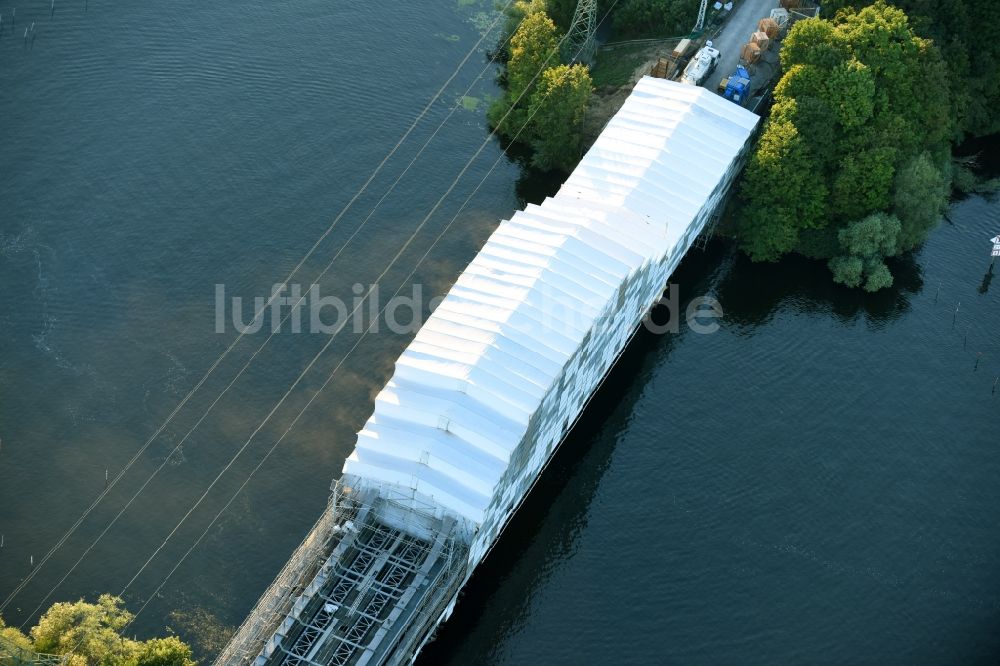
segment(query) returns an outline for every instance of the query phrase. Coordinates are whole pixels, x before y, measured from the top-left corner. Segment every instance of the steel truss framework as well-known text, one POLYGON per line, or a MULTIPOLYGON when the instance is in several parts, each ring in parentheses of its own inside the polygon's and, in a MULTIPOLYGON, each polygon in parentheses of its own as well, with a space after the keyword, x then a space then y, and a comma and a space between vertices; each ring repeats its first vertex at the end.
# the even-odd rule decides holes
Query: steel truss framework
POLYGON ((431 552, 432 544, 376 523, 369 523, 363 527, 349 548, 352 558, 346 565, 343 561, 333 563, 327 583, 310 604, 315 610, 307 608, 296 621, 301 628, 297 638, 289 647, 279 646, 281 654, 272 663, 284 665, 344 666, 368 647, 373 629, 381 626, 419 573, 431 552))
POLYGON ((563 45, 563 58, 566 62, 573 63, 579 62, 587 64, 592 64, 596 46, 596 36, 598 9, 598 0, 579 0, 572 19, 571 26, 563 45))
POLYGON ((469 533, 453 517, 441 513, 439 507, 421 502, 414 492, 386 485, 358 489, 342 482, 336 483, 328 512, 334 517, 331 525, 321 523, 306 542, 315 541, 323 546, 307 550, 290 574, 283 571, 252 615, 220 656, 216 664, 255 664, 259 666, 338 666, 391 663, 414 653, 424 642, 464 580, 467 566, 469 533), (282 600, 264 603, 270 595, 282 600))

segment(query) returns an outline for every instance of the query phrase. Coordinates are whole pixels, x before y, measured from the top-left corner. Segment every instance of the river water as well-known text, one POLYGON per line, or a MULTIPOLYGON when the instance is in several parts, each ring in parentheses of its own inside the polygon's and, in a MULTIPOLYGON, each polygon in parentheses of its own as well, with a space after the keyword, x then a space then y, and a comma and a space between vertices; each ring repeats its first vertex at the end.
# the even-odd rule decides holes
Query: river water
MULTIPOLYGON (((215 332, 216 284, 232 296, 262 296, 289 274, 454 72, 411 135, 304 264, 295 281, 308 286, 343 248, 320 283, 324 294, 351 299, 353 285, 374 282, 487 138, 482 103, 497 90, 478 41, 493 18, 487 2, 216 2, 128 3, 22 0, 12 27, 10 5, 0 8, 0 447, 0 600, 7 623, 21 624, 52 601, 123 592, 141 635, 172 626, 208 656, 226 627, 237 624, 323 508, 328 490, 408 336, 384 332, 364 339, 318 396, 316 391, 360 338, 350 329, 336 339, 254 437, 253 433, 329 337, 283 330, 267 343, 232 388, 198 421, 267 336, 247 335, 161 433, 151 437, 237 334, 215 332), (128 472, 49 559, 43 558, 139 450, 128 472), (164 580, 261 460, 249 483, 164 584, 164 580), (268 451, 313 396, 314 403, 265 461, 268 451), (209 486, 211 491, 172 536, 175 526, 209 486), (403 171, 439 125, 428 151, 403 171), (369 218, 369 212, 400 175, 400 182, 369 218), (242 447, 244 451, 213 486, 215 477, 242 447)), ((800 259, 755 267, 722 242, 692 253, 676 275, 683 301, 706 292, 719 299, 726 314, 717 334, 639 335, 424 657, 421 663, 990 663, 1000 652, 1000 446, 994 378, 1000 375, 1000 285, 990 285, 988 238, 1000 232, 1000 202, 971 196, 953 203, 946 221, 916 255, 895 263, 896 287, 872 296, 834 287, 823 267, 800 259)), ((425 285, 425 297, 445 291, 500 219, 546 189, 490 141, 384 278, 382 292, 394 292, 481 180, 483 185, 409 281, 425 285)))

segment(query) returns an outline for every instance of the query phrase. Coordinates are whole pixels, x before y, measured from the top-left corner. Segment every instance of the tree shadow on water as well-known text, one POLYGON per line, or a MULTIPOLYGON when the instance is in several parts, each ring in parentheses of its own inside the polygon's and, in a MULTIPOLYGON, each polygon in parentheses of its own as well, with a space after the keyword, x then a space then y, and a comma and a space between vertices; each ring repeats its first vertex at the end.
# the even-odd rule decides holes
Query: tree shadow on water
POLYGON ((519 165, 521 172, 515 184, 515 191, 520 209, 524 208, 529 204, 541 204, 545 198, 554 196, 566 179, 568 174, 558 171, 546 171, 537 169, 531 165, 533 153, 531 147, 521 143, 513 143, 506 139, 501 139, 501 146, 506 156, 510 162, 519 165))
POLYGON ((776 263, 754 263, 741 253, 735 253, 731 268, 719 280, 716 290, 727 320, 743 326, 754 327, 768 323, 779 312, 818 314, 830 313, 845 325, 854 323, 861 317, 873 328, 882 328, 897 320, 909 311, 912 296, 920 292, 924 286, 920 267, 912 254, 886 261, 894 277, 893 286, 873 293, 866 292, 859 288, 853 289, 834 283, 825 263, 796 255, 786 257, 776 263))

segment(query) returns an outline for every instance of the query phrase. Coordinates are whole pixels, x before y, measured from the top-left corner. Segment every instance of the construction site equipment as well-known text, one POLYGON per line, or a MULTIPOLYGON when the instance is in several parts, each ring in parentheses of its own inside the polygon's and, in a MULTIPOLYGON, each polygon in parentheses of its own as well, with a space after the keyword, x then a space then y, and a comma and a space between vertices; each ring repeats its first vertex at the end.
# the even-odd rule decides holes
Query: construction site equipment
POLYGON ((767 34, 762 31, 756 31, 751 36, 751 43, 755 44, 759 47, 761 51, 766 51, 770 45, 770 40, 767 34))
POLYGON ((679 41, 670 54, 660 57, 651 69, 650 75, 656 78, 667 79, 674 79, 693 41, 686 38, 679 41))
POLYGON ((769 18, 776 23, 779 29, 779 34, 783 34, 787 29, 790 20, 789 11, 784 8, 779 7, 771 10, 769 18))
MULTIPOLYGON (((780 30, 778 23, 772 18, 762 18, 758 24, 758 31, 765 33, 769 39, 773 41, 778 37, 780 30)), ((786 12, 786 23, 787 21, 787 10, 786 12)))
POLYGON ((721 55, 718 49, 714 49, 711 39, 695 55, 684 71, 681 78, 681 83, 697 86, 701 84, 714 70, 717 65, 721 55))
POLYGON ((748 72, 744 66, 738 65, 733 75, 727 78, 724 94, 725 99, 729 100, 741 106, 745 105, 750 93, 751 78, 748 72))

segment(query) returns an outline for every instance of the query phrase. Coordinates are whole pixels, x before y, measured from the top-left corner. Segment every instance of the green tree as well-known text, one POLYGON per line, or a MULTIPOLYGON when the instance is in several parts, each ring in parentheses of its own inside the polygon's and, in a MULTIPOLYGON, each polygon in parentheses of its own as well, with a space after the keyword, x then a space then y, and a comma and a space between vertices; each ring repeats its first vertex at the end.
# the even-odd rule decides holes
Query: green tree
POLYGON ((163 638, 156 638, 140 643, 132 661, 128 662, 127 666, 194 666, 191 648, 174 635, 163 638))
POLYGON ((570 29, 575 10, 578 4, 578 0, 545 0, 544 4, 546 13, 550 16, 559 28, 561 32, 565 33, 570 29))
POLYGON ((856 219, 872 211, 882 210, 889 204, 894 172, 895 151, 891 148, 876 148, 869 150, 860 150, 853 154, 847 154, 843 156, 833 177, 833 185, 829 202, 828 214, 838 219, 856 219))
POLYGON ((175 636, 139 641, 123 637, 119 634, 133 619, 120 598, 110 595, 101 595, 95 604, 83 600, 53 604, 30 631, 30 638, 13 628, 5 627, 0 619, 0 634, 9 643, 30 651, 47 654, 68 655, 69 666, 196 666, 190 647, 175 636))
POLYGON ((574 167, 580 156, 581 127, 593 87, 588 68, 579 64, 571 66, 561 65, 545 70, 540 83, 533 94, 529 110, 532 137, 531 144, 534 149, 533 166, 547 170, 554 169, 569 171, 574 167))
POLYGON ((891 282, 882 258, 916 246, 926 236, 940 212, 944 173, 918 156, 944 154, 952 132, 949 119, 947 73, 938 50, 927 40, 916 35, 904 12, 881 1, 858 11, 843 9, 832 20, 811 19, 798 22, 784 39, 781 58, 785 73, 774 89, 775 103, 743 179, 741 223, 738 228, 742 248, 755 260, 773 260, 790 251, 828 260, 838 282, 874 289, 891 282), (866 220, 872 213, 897 212, 903 228, 895 235, 894 248, 874 255, 844 252, 842 232, 866 220), (921 187, 928 188, 916 196, 910 196, 921 187))
POLYGON ((894 216, 883 213, 874 213, 861 220, 851 223, 841 230, 838 235, 841 246, 845 254, 831 258, 828 264, 835 281, 850 287, 859 287, 864 279, 864 290, 874 291, 891 286, 893 282, 891 274, 884 262, 884 257, 895 254, 901 227, 899 219, 894 216))
POLYGON ((28 652, 34 651, 33 645, 30 639, 15 627, 10 627, 6 626, 0 617, 0 640, 12 647, 24 650, 28 652))
POLYGON ((579 159, 582 123, 593 88, 588 67, 578 64, 570 66, 559 63, 559 29, 542 9, 546 3, 540 0, 529 3, 519 3, 520 10, 527 13, 512 36, 507 70, 505 95, 491 106, 488 116, 491 125, 508 138, 530 146, 534 151, 532 162, 534 166, 548 170, 570 171, 579 159))
POLYGON ((898 238, 897 253, 912 249, 921 243, 928 233, 937 223, 943 213, 949 192, 949 181, 943 170, 935 166, 929 153, 923 152, 909 160, 896 175, 893 198, 893 208, 901 223, 901 231, 898 238))
MULTIPOLYGON (((1000 116, 994 112, 1000 102, 1000 79, 996 75, 1000 62, 1000 6, 994 3, 970 2, 963 0, 893 0, 893 4, 909 16, 910 24, 919 36, 934 40, 942 54, 945 74, 941 79, 949 82, 950 94, 945 98, 950 101, 949 115, 955 122, 947 122, 940 126, 978 135, 1000 132, 1000 116)), ((874 0, 826 0, 823 4, 824 12, 832 15, 839 9, 853 10, 849 5, 860 9, 872 4, 874 0)), ((937 97, 941 91, 932 85, 928 90, 928 97, 937 97)))
POLYGON ((864 265, 863 260, 859 257, 847 255, 833 257, 829 260, 828 265, 833 275, 834 281, 849 287, 855 288, 861 285, 863 277, 864 265))
POLYGON ((825 96, 827 100, 840 102, 835 108, 837 121, 844 130, 851 130, 865 125, 872 117, 875 109, 876 91, 875 77, 871 69, 852 57, 840 63, 831 69, 827 75, 825 96))
POLYGON ((614 23, 617 33, 624 38, 674 36, 686 34, 694 24, 698 12, 699 0, 621 0, 614 8, 614 23))
POLYGON ((817 166, 811 151, 788 116, 788 110, 776 105, 768 122, 767 127, 747 168, 744 181, 743 194, 747 201, 739 226, 741 246, 755 261, 772 261, 797 247, 799 230, 822 226, 826 185, 815 177, 817 166))
POLYGON ((131 621, 132 616, 123 606, 122 599, 109 595, 101 595, 96 603, 88 603, 82 600, 76 602, 56 603, 44 614, 31 632, 36 652, 55 654, 66 654, 72 652, 85 658, 88 663, 108 663, 132 656, 132 646, 117 633, 131 621))
POLYGON ((900 229, 900 222, 896 217, 882 213, 876 213, 848 225, 838 233, 841 245, 848 253, 865 258, 890 256, 895 252, 897 239, 900 229))
POLYGON ((503 134, 512 137, 517 136, 526 120, 531 96, 545 69, 559 64, 559 40, 557 28, 553 22, 544 12, 537 9, 538 3, 526 6, 530 11, 521 22, 511 39, 506 78, 507 92, 491 106, 488 115, 491 125, 503 134))
POLYGON ((544 12, 537 11, 527 15, 511 39, 511 58, 507 67, 507 80, 510 91, 515 98, 522 92, 526 91, 529 95, 537 83, 543 69, 559 64, 558 54, 559 48, 559 36, 555 24, 544 12))

